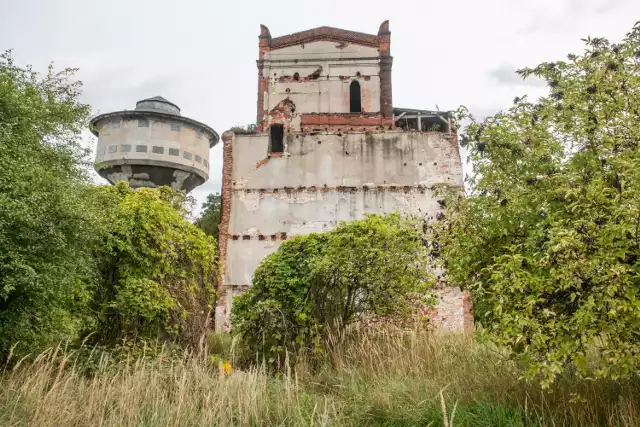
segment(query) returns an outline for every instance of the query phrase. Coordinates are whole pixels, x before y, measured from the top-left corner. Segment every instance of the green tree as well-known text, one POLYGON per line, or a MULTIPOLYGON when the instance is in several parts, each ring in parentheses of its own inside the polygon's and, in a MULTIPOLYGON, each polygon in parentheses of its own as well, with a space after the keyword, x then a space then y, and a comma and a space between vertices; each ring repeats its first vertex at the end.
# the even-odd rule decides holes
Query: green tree
POLYGON ((106 230, 104 241, 96 250, 96 258, 100 276, 94 297, 95 310, 99 313, 96 337, 101 343, 113 343, 123 340, 169 340, 195 347, 202 344, 202 340, 212 321, 211 313, 215 304, 217 268, 215 241, 188 220, 183 205, 186 196, 169 188, 132 190, 126 183, 95 188, 93 196, 100 200, 103 207, 103 226, 106 230))
POLYGON ((340 331, 350 324, 373 317, 384 317, 405 319, 414 312, 413 301, 424 298, 428 287, 425 251, 422 241, 422 227, 415 221, 393 214, 388 216, 370 215, 361 220, 341 223, 331 232, 296 237, 285 242, 276 251, 265 258, 255 272, 251 289, 235 299, 232 311, 232 331, 243 338, 253 353, 258 352, 273 364, 281 363, 286 352, 293 356, 300 350, 315 354, 322 351, 323 340, 327 333, 340 331))
POLYGON ((469 181, 472 192, 467 198, 452 194, 447 203, 447 220, 435 225, 437 248, 446 265, 449 281, 471 289, 477 302, 481 321, 494 341, 511 349, 513 356, 528 366, 527 377, 541 379, 543 385, 549 385, 559 373, 571 366, 581 375, 595 375, 615 378, 638 372, 640 359, 640 28, 640 23, 618 44, 602 38, 587 38, 585 53, 569 56, 567 61, 548 62, 519 72, 522 77, 536 76, 546 81, 550 92, 536 102, 517 97, 510 109, 480 123, 471 123, 462 139, 468 146, 474 169, 469 181))
POLYGON ((86 323, 86 303, 90 296, 89 285, 92 269, 92 257, 85 249, 92 246, 95 236, 92 223, 97 214, 86 194, 88 175, 80 165, 86 158, 80 143, 81 132, 85 128, 90 108, 78 101, 81 84, 72 80, 74 70, 68 69, 56 73, 51 65, 44 76, 15 64, 10 51, 0 55, 0 354, 6 354, 15 343, 15 353, 33 352, 60 339, 74 338, 86 323))
POLYGON ((196 225, 202 229, 207 235, 214 237, 215 240, 218 241, 219 228, 219 224, 221 216, 221 207, 222 201, 219 193, 209 194, 202 206, 202 212, 200 217, 196 219, 196 225))

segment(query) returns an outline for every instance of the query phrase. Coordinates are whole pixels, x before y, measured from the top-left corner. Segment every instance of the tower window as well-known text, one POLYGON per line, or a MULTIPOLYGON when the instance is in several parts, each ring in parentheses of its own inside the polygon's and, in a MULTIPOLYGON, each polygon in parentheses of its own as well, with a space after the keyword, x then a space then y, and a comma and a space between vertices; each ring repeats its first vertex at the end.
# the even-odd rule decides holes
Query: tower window
POLYGON ((293 77, 294 81, 299 81, 299 77, 300 77, 298 72, 294 73, 293 77))
POLYGON ((172 123, 171 126, 171 130, 174 131, 180 131, 181 129, 181 128, 180 124, 178 124, 172 123))
POLYGON ((142 152, 146 153, 147 151, 147 146, 145 145, 136 145, 136 152, 142 152))
POLYGON ((157 154, 163 154, 164 152, 164 148, 160 146, 153 146, 152 149, 152 153, 157 154))
POLYGON ((270 152, 273 153, 282 153, 284 150, 283 137, 284 139, 284 128, 282 124, 274 124, 270 126, 270 143, 271 147, 270 152))
POLYGON ((350 113, 358 113, 362 112, 361 101, 361 94, 359 81, 353 80, 350 85, 350 113))
POLYGON ((171 156, 179 156, 179 149, 175 148, 169 148, 168 153, 171 156))
POLYGON ((120 147, 120 152, 131 152, 131 148, 132 148, 131 144, 121 144, 120 147))
POLYGON ((149 127, 149 121, 146 119, 138 119, 138 127, 149 127))
POLYGON ((186 152, 183 152, 183 157, 186 159, 191 160, 192 158, 192 153, 188 152, 184 151, 186 152))

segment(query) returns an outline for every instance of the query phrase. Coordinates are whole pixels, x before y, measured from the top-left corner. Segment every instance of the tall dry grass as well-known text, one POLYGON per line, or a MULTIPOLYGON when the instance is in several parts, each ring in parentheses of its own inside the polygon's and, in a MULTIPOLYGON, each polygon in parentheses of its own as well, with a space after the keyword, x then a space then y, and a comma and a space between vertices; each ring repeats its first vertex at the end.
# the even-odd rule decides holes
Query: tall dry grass
MULTIPOLYGON (((94 425, 117 426, 270 426, 420 426, 576 426, 640 426, 640 383, 631 380, 619 382, 587 380, 564 377, 552 392, 543 392, 534 385, 519 381, 519 369, 497 350, 466 337, 453 336, 441 337, 417 331, 408 332, 380 329, 374 331, 355 330, 328 343, 325 359, 320 363, 301 360, 295 366, 279 374, 269 374, 260 366, 242 370, 236 367, 230 374, 208 355, 178 355, 161 352, 155 356, 115 362, 107 353, 97 358, 78 357, 78 353, 58 349, 45 352, 33 361, 18 363, 4 369, 0 379, 0 426, 81 426, 94 425)), ((236 358, 228 348, 218 351, 226 351, 233 363, 236 358)))

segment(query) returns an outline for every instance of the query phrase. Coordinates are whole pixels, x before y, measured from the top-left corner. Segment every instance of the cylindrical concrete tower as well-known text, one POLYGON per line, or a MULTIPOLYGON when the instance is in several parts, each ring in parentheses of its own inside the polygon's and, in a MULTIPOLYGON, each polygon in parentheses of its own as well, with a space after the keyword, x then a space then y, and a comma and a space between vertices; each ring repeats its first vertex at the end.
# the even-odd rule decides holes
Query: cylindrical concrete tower
POLYGON ((99 174, 113 184, 117 181, 125 180, 133 187, 146 187, 169 186, 175 189, 189 192, 206 181, 209 175, 209 149, 219 142, 219 135, 210 127, 197 121, 181 116, 179 107, 159 96, 138 101, 135 110, 120 111, 98 115, 91 120, 91 130, 98 138, 98 142, 95 167, 99 174))

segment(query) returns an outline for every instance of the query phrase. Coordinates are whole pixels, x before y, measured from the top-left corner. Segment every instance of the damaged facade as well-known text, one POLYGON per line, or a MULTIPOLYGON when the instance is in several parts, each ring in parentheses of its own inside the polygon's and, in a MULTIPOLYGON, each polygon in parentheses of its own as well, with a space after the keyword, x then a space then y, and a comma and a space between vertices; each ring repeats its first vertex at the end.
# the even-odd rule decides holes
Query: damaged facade
MULTIPOLYGON (((232 298, 250 287, 253 272, 265 256, 275 251, 282 242, 297 235, 332 230, 338 222, 359 219, 366 213, 389 213, 395 211, 434 219, 441 209, 431 189, 436 185, 462 186, 462 170, 456 133, 449 113, 393 108, 391 74, 392 62, 389 25, 386 20, 375 35, 323 27, 274 38, 267 27, 262 26, 259 38, 257 124, 257 134, 223 133, 222 216, 220 226, 220 256, 224 267, 221 285, 222 297, 216 312, 216 328, 228 329, 232 298)), ((466 294, 446 291, 447 321, 442 322, 444 328, 455 330, 469 328, 469 316, 463 317, 466 294)))

